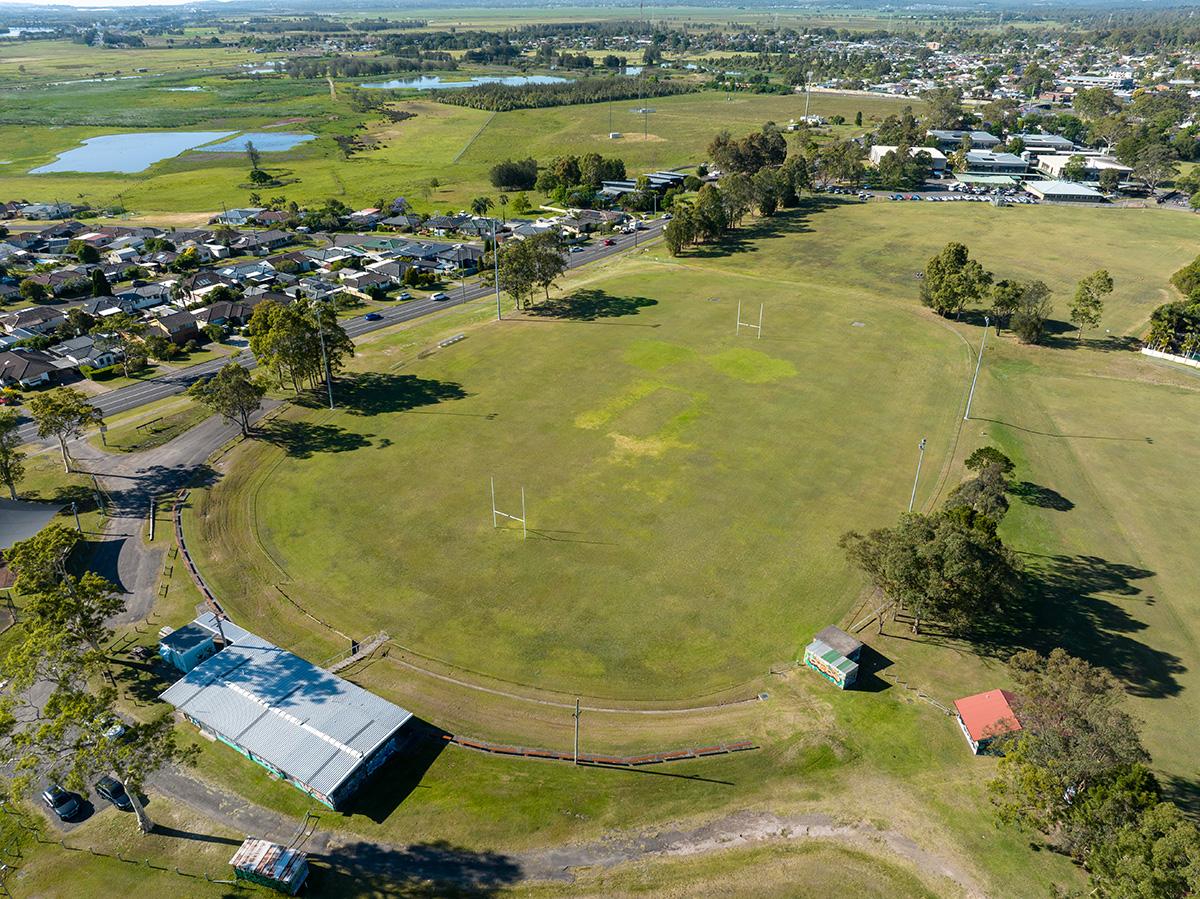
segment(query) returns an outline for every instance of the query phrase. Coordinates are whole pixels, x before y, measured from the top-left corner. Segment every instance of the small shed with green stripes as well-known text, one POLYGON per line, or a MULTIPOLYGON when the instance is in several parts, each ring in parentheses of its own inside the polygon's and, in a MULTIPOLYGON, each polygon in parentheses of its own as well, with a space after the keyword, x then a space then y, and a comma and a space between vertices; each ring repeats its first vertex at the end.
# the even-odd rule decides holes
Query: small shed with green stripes
POLYGON ((818 634, 805 650, 804 661, 807 666, 816 671, 840 689, 846 689, 856 682, 859 667, 855 658, 861 649, 862 644, 838 628, 830 627, 818 634))

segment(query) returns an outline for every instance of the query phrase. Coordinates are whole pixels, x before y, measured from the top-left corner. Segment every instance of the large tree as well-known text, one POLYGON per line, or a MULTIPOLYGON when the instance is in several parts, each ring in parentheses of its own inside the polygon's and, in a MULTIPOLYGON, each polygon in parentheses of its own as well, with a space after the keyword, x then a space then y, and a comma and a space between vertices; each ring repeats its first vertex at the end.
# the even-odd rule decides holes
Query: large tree
POLYGON ((1115 679, 1107 672, 1056 647, 1047 658, 1033 651, 1021 651, 1011 658, 1008 669, 1015 684, 1014 710, 1023 729, 998 742, 1004 754, 995 779, 988 785, 1003 821, 1032 827, 1046 834, 1056 834, 1071 817, 1077 797, 1132 765, 1149 761, 1140 740, 1136 722, 1122 709, 1123 693, 1115 679))
POLYGON ((990 522, 954 514, 923 515, 909 512, 893 528, 877 529, 865 534, 850 531, 839 542, 850 560, 863 571, 883 594, 913 615, 913 632, 919 632, 922 620, 935 619, 958 631, 969 631, 1000 610, 1016 591, 1019 563, 1015 555, 1002 544, 990 522))
POLYGON ((7 486, 11 499, 17 500, 17 486, 23 477, 25 472, 24 465, 25 454, 20 449, 22 443, 19 433, 20 422, 15 410, 7 408, 0 408, 0 482, 7 486))
POLYGON ((753 208, 755 200, 755 193, 754 184, 750 176, 741 172, 736 172, 723 178, 721 182, 721 197, 725 207, 726 220, 734 227, 739 226, 745 215, 753 208))
POLYGON ((99 424, 103 421, 103 414, 89 402, 84 394, 72 388, 63 387, 33 397, 29 403, 29 411, 37 425, 38 436, 44 439, 53 436, 59 444, 65 472, 70 472, 70 456, 67 442, 81 437, 88 425, 99 424))
POLYGON ((1178 171, 1178 161, 1173 151, 1163 143, 1152 143, 1145 146, 1138 152, 1132 167, 1134 177, 1143 182, 1152 194, 1162 181, 1171 179, 1178 171))
POLYGON ((238 424, 243 435, 248 435, 251 415, 259 408, 266 388, 252 379, 246 369, 235 362, 228 362, 211 380, 197 382, 189 388, 188 393, 229 422, 238 424))
POLYGON ((1113 279, 1107 270, 1100 269, 1080 280, 1070 307, 1070 321, 1079 327, 1078 336, 1081 340, 1084 329, 1098 327, 1103 311, 1104 297, 1111 293, 1114 287, 1113 279))
POLYGON ((139 357, 144 355, 142 338, 148 329, 146 324, 127 312, 119 312, 104 318, 93 326, 92 333, 99 348, 116 350, 120 355, 123 372, 128 378, 139 357))
POLYGON ((7 562, 17 578, 15 587, 23 594, 28 595, 49 592, 55 589, 67 575, 67 564, 71 553, 81 539, 80 532, 57 523, 51 523, 33 536, 16 543, 6 552, 7 562))
POLYGON ((1131 819, 1109 839, 1101 842, 1089 856, 1088 865, 1092 873, 1092 882, 1099 895, 1116 899, 1183 899, 1200 894, 1200 835, 1195 824, 1174 804, 1163 802, 1131 819))
POLYGON ((1017 307, 1011 318, 1011 327, 1024 344, 1039 344, 1045 338, 1046 324, 1053 309, 1050 290, 1046 284, 1039 280, 1032 280, 1024 284, 1017 303, 1017 307))
POLYGON ((718 241, 729 227, 729 221, 725 205, 722 199, 722 191, 716 185, 709 183, 702 186, 697 195, 694 211, 695 221, 695 234, 697 241, 718 241))
POLYGON ((921 298, 923 303, 942 316, 959 315, 968 304, 983 298, 992 282, 992 277, 977 260, 970 259, 967 247, 959 242, 950 242, 939 254, 930 259, 926 266, 921 286, 921 298))

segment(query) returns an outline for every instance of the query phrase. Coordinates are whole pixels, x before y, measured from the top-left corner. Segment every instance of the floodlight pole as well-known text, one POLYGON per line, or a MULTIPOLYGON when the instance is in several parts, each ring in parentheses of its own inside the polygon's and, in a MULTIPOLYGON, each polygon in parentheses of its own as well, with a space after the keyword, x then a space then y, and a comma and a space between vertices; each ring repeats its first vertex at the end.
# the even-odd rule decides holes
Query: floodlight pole
POLYGON ((72 501, 71 508, 76 522, 77 532, 82 533, 82 529, 81 525, 76 501, 72 501))
POLYGON ((577 698, 575 710, 573 714, 574 720, 574 763, 577 767, 579 763, 579 739, 581 711, 580 700, 577 698))
POLYGON ((523 533, 523 539, 527 539, 527 520, 525 502, 525 493, 523 484, 521 488, 522 510, 522 518, 521 518, 523 533))
POLYGON ((494 481, 494 477, 490 478, 491 488, 492 516, 493 514, 493 528, 497 528, 497 514, 495 500, 494 481))
POLYGON ((981 366, 983 355, 986 345, 986 340, 990 323, 990 318, 985 316, 985 327, 975 370, 971 384, 964 418, 964 422, 970 419, 970 412, 977 380, 981 366))
POLYGON ((761 340, 761 333, 763 316, 763 312, 764 304, 760 304, 760 312, 759 321, 757 329, 757 333, 756 338, 761 340))
POLYGON ((927 439, 923 437, 919 444, 919 457, 911 495, 908 510, 911 514, 915 503, 915 498, 924 454, 927 443, 927 439))

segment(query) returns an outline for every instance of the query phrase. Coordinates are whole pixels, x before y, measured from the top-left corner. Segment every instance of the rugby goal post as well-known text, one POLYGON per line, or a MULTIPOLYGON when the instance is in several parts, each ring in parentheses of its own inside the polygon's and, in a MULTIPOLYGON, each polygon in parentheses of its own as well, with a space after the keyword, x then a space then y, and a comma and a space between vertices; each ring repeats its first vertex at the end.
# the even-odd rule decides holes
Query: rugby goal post
POLYGON ((521 485, 521 512, 520 516, 507 513, 498 509, 496 505, 494 477, 490 479, 493 528, 499 528, 500 518, 520 523, 522 527, 522 533, 523 539, 527 539, 526 507, 524 487, 521 485))
POLYGON ((739 299, 735 331, 735 336, 739 336, 742 327, 755 330, 757 339, 761 339, 762 324, 763 316, 763 308, 764 304, 760 304, 760 310, 757 324, 750 322, 746 322, 741 319, 741 312, 742 304, 739 299))

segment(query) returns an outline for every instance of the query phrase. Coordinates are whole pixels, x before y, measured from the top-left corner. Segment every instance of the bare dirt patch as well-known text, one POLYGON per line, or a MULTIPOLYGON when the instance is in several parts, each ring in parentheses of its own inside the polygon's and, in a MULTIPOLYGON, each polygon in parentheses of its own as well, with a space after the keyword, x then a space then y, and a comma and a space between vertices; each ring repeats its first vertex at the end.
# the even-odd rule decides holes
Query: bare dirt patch
MULTIPOLYGON (((622 132, 620 138, 613 139, 617 141, 630 143, 653 142, 665 142, 667 138, 651 133, 644 133, 622 132)), ((611 139, 607 133, 590 135, 593 139, 598 141, 611 139)))

